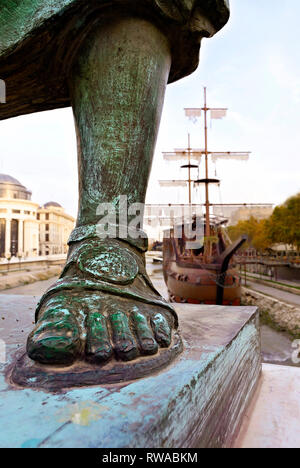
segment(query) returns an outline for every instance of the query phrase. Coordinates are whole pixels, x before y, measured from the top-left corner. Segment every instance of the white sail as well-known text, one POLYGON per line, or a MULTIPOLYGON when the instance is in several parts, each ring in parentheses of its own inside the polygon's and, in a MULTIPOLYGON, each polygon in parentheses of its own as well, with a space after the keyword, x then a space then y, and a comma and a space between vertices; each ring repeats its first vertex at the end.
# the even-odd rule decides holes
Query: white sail
POLYGON ((215 109, 211 109, 210 112, 211 119, 221 119, 225 117, 226 117, 227 113, 227 109, 223 108, 217 109, 217 108, 215 109))
POLYGON ((163 153, 163 156, 164 160, 169 161, 180 161, 184 158, 188 156, 188 153, 186 152, 178 153, 174 152, 171 152, 167 153, 163 153))
POLYGON ((247 161, 249 160, 250 152, 213 152, 215 153, 211 153, 211 156, 212 162, 216 162, 216 161, 221 159, 230 160, 234 160, 247 161))
POLYGON ((161 187, 186 187, 188 182, 183 180, 160 180, 159 183, 161 187))
POLYGON ((180 149, 175 149, 174 152, 164 152, 163 155, 164 160, 169 161, 181 161, 189 158, 189 156, 191 160, 194 160, 200 162, 201 160, 202 154, 205 150, 195 149, 190 151, 190 157, 188 150, 180 149))
POLYGON ((185 110, 185 114, 189 119, 190 120, 195 124, 197 121, 201 116, 201 108, 187 108, 183 110, 185 110))

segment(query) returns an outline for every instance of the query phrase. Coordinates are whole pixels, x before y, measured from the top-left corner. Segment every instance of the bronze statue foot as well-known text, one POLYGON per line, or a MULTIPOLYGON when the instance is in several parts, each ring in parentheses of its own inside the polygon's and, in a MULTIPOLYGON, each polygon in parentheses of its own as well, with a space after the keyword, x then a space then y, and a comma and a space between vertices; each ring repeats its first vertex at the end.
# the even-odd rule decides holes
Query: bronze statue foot
POLYGON ((69 365, 81 358, 94 363, 103 363, 114 357, 119 360, 130 361, 142 356, 157 354, 159 348, 168 348, 172 340, 172 330, 178 327, 177 317, 171 306, 164 301, 155 290, 146 273, 142 254, 136 248, 118 240, 83 239, 83 241, 74 243, 71 247, 68 261, 60 280, 48 290, 40 302, 37 312, 37 325, 28 338, 27 351, 30 358, 43 364, 53 364, 69 365))

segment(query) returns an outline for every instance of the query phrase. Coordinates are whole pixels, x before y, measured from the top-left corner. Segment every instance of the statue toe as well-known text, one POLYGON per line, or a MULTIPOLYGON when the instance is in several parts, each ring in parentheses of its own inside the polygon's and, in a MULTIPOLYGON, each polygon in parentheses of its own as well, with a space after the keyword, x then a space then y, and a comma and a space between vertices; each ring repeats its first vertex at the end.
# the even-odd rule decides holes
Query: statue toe
POLYGON ((146 355, 152 355, 158 353, 158 345, 153 335, 151 328, 150 323, 147 319, 146 315, 140 310, 139 306, 133 306, 132 308, 131 315, 135 330, 137 339, 139 346, 141 354, 146 355))
POLYGON ((138 357, 139 353, 138 347, 132 331, 131 331, 128 318, 125 312, 121 310, 114 310, 110 315, 110 321, 112 332, 112 339, 115 353, 117 357, 125 361, 130 361, 138 357))
POLYGON ((91 362, 103 362, 107 361, 112 357, 113 353, 113 349, 110 341, 106 318, 102 314, 98 312, 93 312, 88 315, 87 324, 87 337, 85 353, 86 355, 86 359, 91 362))
POLYGON ((160 312, 155 312, 151 317, 151 323, 154 335, 156 339, 156 340, 161 347, 166 348, 170 346, 172 337, 172 332, 171 327, 168 321, 164 315, 164 314, 160 312))
POLYGON ((71 364, 79 357, 82 348, 81 339, 78 325, 76 320, 66 308, 59 311, 53 309, 49 309, 38 323, 33 331, 29 336, 27 343, 27 352, 30 358, 44 364, 71 364))

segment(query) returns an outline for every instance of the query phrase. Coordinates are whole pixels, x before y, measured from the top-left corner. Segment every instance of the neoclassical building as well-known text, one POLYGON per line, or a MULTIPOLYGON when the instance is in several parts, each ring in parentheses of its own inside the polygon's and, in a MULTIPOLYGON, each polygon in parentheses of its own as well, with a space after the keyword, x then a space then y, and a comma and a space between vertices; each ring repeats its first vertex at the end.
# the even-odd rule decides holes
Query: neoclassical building
POLYGON ((6 258, 10 259, 11 257, 28 258, 47 255, 67 254, 67 240, 74 226, 75 219, 67 214, 61 206, 55 202, 50 202, 41 207, 36 203, 31 200, 32 193, 17 180, 9 175, 0 174, 0 258, 6 258))
POLYGON ((39 254, 43 256, 48 255, 66 254, 68 250, 68 246, 67 244, 70 234, 74 227, 75 219, 66 213, 65 212, 62 206, 55 202, 51 201, 38 209, 37 217, 40 224, 39 254))
POLYGON ((39 205, 31 201, 31 192, 20 183, 19 181, 8 175, 0 174, 0 257, 33 257, 38 255, 39 251, 39 223, 37 219, 37 210, 39 205))

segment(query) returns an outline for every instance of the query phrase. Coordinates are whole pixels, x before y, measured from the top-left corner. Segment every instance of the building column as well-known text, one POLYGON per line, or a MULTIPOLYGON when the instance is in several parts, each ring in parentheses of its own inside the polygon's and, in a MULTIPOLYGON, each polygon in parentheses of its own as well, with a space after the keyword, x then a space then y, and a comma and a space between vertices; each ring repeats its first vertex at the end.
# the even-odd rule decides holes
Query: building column
POLYGON ((24 252, 23 238, 24 222, 24 221, 20 219, 19 221, 18 228, 18 254, 19 256, 23 256, 24 252))
POLYGON ((11 255, 11 219, 6 219, 5 239, 5 255, 11 255))

